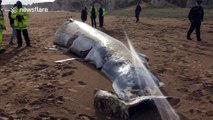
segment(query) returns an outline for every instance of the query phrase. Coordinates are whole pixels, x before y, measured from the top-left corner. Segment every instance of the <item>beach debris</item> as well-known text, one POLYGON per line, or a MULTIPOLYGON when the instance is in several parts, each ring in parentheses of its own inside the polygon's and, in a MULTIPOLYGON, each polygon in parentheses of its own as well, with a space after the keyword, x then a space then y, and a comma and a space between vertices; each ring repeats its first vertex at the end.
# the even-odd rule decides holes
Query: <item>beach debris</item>
POLYGON ((66 59, 60 60, 55 61, 55 63, 61 63, 71 61, 79 59, 77 58, 70 58, 66 59))

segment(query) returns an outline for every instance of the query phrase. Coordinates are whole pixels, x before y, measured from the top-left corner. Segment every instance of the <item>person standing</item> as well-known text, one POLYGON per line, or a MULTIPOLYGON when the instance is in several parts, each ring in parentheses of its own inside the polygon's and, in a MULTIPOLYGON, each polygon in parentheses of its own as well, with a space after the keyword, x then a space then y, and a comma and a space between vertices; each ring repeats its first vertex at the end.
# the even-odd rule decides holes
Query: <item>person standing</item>
POLYGON ((99 23, 100 25, 98 26, 103 27, 104 23, 104 17, 106 14, 106 12, 105 7, 104 9, 102 5, 99 9, 99 23))
POLYGON ((87 20, 87 13, 88 15, 87 11, 87 7, 85 7, 81 12, 81 18, 82 22, 88 21, 87 20))
POLYGON ((15 19, 14 20, 14 26, 16 30, 17 34, 18 43, 18 47, 22 47, 22 37, 21 33, 23 32, 23 36, 24 36, 27 47, 31 47, 31 45, 30 41, 27 27, 27 23, 29 18, 29 13, 26 8, 22 6, 22 2, 21 1, 17 1, 16 6, 13 10, 12 15, 11 13, 11 18, 15 19))
POLYGON ((5 51, 6 50, 2 48, 3 34, 3 30, 7 30, 6 29, 4 21, 4 16, 2 8, 2 7, 1 3, 2 5, 2 0, 0 0, 0 53, 5 51))
POLYGON ((204 11, 202 5, 201 7, 202 1, 203 0, 197 0, 197 5, 191 8, 190 12, 189 13, 188 17, 191 23, 191 25, 189 29, 187 34, 187 38, 188 40, 192 40, 191 38, 191 34, 194 30, 195 28, 196 30, 197 41, 201 41, 200 32, 201 23, 202 23, 204 16, 204 11))
POLYGON ((140 13, 142 9, 140 5, 140 4, 139 2, 135 9, 135 10, 136 23, 140 22, 139 21, 140 13))
POLYGON ((94 4, 91 9, 90 14, 92 26, 94 26, 96 29, 96 18, 98 14, 97 10, 94 6, 94 4))
POLYGON ((16 6, 16 4, 14 5, 13 6, 8 13, 8 16, 10 21, 10 25, 12 29, 12 33, 10 39, 9 45, 14 45, 13 40, 16 36, 16 30, 14 26, 14 20, 11 16, 13 10, 16 6))

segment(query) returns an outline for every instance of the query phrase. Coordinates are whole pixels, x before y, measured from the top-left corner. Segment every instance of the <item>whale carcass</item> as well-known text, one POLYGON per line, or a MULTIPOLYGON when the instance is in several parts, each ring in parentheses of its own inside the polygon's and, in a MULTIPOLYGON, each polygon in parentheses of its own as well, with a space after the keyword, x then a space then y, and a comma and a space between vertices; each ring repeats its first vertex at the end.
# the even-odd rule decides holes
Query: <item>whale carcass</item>
POLYGON ((153 100, 168 99, 170 97, 160 96, 150 96, 147 91, 154 88, 160 87, 160 82, 158 78, 153 74, 149 70, 148 59, 145 55, 141 54, 137 54, 139 57, 141 62, 144 67, 140 67, 140 65, 135 64, 134 58, 132 51, 125 45, 121 42, 114 38, 82 22, 75 20, 71 19, 65 22, 62 26, 60 26, 56 33, 55 44, 64 50, 69 51, 83 58, 88 62, 93 64, 99 69, 111 80, 113 84, 113 88, 116 94, 109 92, 101 90, 96 90, 94 104, 97 111, 104 111, 103 109, 105 108, 105 113, 109 112, 108 108, 109 109, 113 109, 108 115, 114 116, 118 117, 124 120, 129 118, 129 108, 136 106, 140 103, 152 103, 154 104, 153 100), (143 73, 148 73, 154 84, 149 84, 149 80, 147 83, 147 75, 143 73), (106 105, 112 100, 113 100, 115 104, 106 105), (116 99, 118 104, 115 103, 116 99), (118 113, 120 111, 118 116, 116 116, 118 113))

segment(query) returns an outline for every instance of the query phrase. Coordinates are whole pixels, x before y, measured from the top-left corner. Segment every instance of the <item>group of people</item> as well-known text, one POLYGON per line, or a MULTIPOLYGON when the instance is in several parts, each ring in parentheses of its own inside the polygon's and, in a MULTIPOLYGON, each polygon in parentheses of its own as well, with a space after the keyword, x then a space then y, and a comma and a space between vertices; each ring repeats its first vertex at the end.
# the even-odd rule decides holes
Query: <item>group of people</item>
MULTIPOLYGON (((202 23, 204 16, 204 11, 202 5, 201 7, 202 1, 203 0, 197 0, 197 5, 191 8, 190 13, 189 11, 188 19, 190 20, 191 24, 191 25, 187 33, 187 38, 188 40, 192 40, 191 35, 194 30, 196 30, 196 33, 197 41, 201 41, 202 40, 200 34, 201 23, 202 23)), ((96 27, 96 17, 99 16, 99 19, 100 27, 103 27, 104 19, 105 14, 106 16, 106 10, 101 6, 98 12, 94 5, 93 5, 90 11, 91 22, 92 26, 96 27)), ((140 3, 138 3, 135 9, 135 13, 136 21, 137 24, 140 20, 140 14, 142 10, 142 6, 141 8, 140 3)), ((81 14, 81 18, 84 23, 87 19, 87 9, 86 7, 82 10, 81 14)))
MULTIPOLYGON (((9 45, 14 45, 14 43, 13 41, 15 37, 17 38, 18 48, 22 47, 22 33, 25 39, 26 45, 27 47, 31 47, 30 39, 29 36, 27 27, 28 25, 29 13, 24 6, 23 6, 21 1, 17 1, 15 5, 11 8, 8 14, 9 19, 11 28, 12 28, 12 32, 11 37, 9 43, 9 45)), ((3 31, 6 30, 4 18, 4 16, 1 4, 2 2, 2 0, 0 0, 0 53, 6 50, 2 47, 3 35, 3 31)))
MULTIPOLYGON (((12 29, 12 33, 9 44, 12 45, 14 45, 13 40, 16 36, 17 39, 18 47, 22 47, 22 32, 25 39, 26 45, 26 46, 31 47, 30 39, 29 36, 27 28, 29 16, 29 12, 26 10, 22 10, 27 8, 23 7, 22 3, 21 1, 17 1, 15 5, 10 9, 8 16, 9 16, 10 24, 10 25, 12 29)), ((204 16, 204 11, 202 5, 201 7, 202 1, 203 0, 197 0, 197 5, 191 8, 188 17, 191 23, 191 27, 189 29, 187 34, 187 38, 188 40, 192 40, 191 37, 192 32, 196 29, 196 31, 197 41, 201 41, 200 32, 201 24, 203 20, 204 16)), ((89 12, 90 17, 92 26, 96 28, 96 18, 99 17, 99 27, 103 27, 104 25, 104 16, 106 15, 106 11, 104 7, 102 6, 97 10, 94 5, 93 5, 89 12)), ((4 16, 1 4, 2 2, 2 0, 0 0, 0 53, 6 50, 2 48, 3 32, 6 29, 4 21, 4 16)), ((136 24, 138 21, 139 23, 140 13, 142 10, 140 4, 138 4, 135 9, 136 24)), ((81 12, 81 18, 83 22, 87 21, 87 16, 88 14, 86 6, 81 12)))
MULTIPOLYGON (((91 22, 92 26, 96 28, 97 24, 96 26, 96 18, 99 17, 99 27, 103 27, 104 25, 104 16, 106 15, 106 11, 104 7, 102 5, 99 9, 99 10, 93 5, 89 12, 90 18, 91 18, 91 22)), ((88 11, 87 13, 87 7, 85 7, 81 12, 81 18, 82 22, 88 21, 87 20, 88 11)))

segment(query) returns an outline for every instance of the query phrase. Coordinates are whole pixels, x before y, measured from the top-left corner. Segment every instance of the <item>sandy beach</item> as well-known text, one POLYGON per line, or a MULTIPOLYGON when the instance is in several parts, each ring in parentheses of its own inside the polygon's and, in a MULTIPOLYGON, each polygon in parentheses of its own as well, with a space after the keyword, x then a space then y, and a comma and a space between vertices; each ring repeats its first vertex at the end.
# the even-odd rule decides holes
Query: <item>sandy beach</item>
MULTIPOLYGON (((66 12, 49 12, 47 13, 34 13, 30 15, 29 29, 30 37, 33 48, 26 47, 18 48, 8 45, 10 37, 11 29, 7 20, 7 29, 4 33, 3 45, 6 49, 5 53, 0 54, 0 120, 14 119, 27 120, 42 120, 46 118, 48 120, 96 120, 93 105, 93 93, 96 88, 113 91, 111 81, 102 73, 93 66, 89 64, 80 58, 71 61, 60 63, 54 61, 70 58, 76 58, 78 57, 70 53, 63 53, 54 49, 50 49, 53 45, 56 29, 72 16, 72 18, 79 20, 80 13, 66 12)), ((177 97, 181 100, 179 104, 173 107, 176 111, 191 120, 213 120, 213 40, 213 21, 204 21, 202 28, 202 42, 197 42, 193 33, 193 41, 186 40, 186 33, 190 24, 187 19, 157 18, 141 18, 141 23, 135 23, 135 18, 131 17, 117 16, 107 16, 105 20, 105 24, 104 28, 97 28, 126 44, 127 42, 123 32, 126 31, 133 45, 138 52, 146 54, 149 58, 150 68, 165 84, 163 89, 167 92, 168 96, 173 96, 177 97)), ((90 25, 90 19, 86 22, 90 25)))

